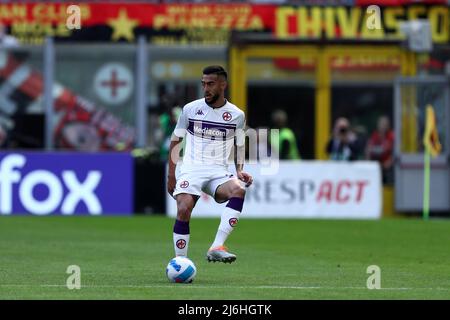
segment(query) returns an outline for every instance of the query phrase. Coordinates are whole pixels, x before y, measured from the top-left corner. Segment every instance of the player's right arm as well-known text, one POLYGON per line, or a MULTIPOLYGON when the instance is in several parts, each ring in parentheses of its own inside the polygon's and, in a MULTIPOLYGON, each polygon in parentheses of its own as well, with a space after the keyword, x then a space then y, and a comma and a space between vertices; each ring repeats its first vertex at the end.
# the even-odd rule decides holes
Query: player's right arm
POLYGON ((247 188, 253 183, 253 177, 248 173, 243 171, 243 168, 245 160, 245 115, 246 114, 242 113, 242 117, 237 127, 235 143, 237 149, 237 153, 235 155, 235 161, 236 173, 239 180, 245 182, 247 188))
POLYGON ((188 118, 186 115, 186 108, 184 108, 178 119, 177 124, 171 138, 168 157, 168 165, 167 190, 170 195, 172 195, 175 189, 176 183, 175 169, 180 156, 180 150, 182 145, 182 141, 186 133, 188 126, 188 118))
POLYGON ((181 149, 183 138, 179 138, 174 134, 173 133, 169 149, 168 166, 169 166, 168 170, 167 185, 167 190, 170 195, 172 195, 175 189, 176 183, 176 178, 175 173, 176 165, 179 159, 180 147, 181 149))

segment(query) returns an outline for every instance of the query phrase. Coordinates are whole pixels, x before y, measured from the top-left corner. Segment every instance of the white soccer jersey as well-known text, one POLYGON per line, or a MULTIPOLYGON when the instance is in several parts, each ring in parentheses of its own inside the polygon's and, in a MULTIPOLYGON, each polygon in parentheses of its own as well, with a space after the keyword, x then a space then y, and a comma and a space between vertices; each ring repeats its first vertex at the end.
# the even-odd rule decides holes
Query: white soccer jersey
POLYGON ((174 133, 178 137, 185 138, 185 147, 183 160, 183 164, 208 165, 216 165, 227 166, 230 158, 231 151, 236 137, 236 145, 240 146, 244 145, 245 141, 244 129, 245 123, 245 115, 243 111, 230 102, 226 101, 225 105, 219 108, 212 108, 206 103, 204 98, 193 101, 185 105, 178 120, 174 133))

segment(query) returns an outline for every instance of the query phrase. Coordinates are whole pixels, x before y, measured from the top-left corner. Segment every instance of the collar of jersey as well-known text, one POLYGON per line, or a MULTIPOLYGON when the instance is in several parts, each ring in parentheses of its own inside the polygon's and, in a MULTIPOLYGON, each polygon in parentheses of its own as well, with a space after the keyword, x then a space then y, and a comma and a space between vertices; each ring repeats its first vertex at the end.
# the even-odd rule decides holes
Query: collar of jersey
POLYGON ((205 104, 209 107, 215 110, 218 109, 219 109, 225 106, 227 103, 228 102, 226 98, 224 98, 225 102, 222 106, 218 107, 213 107, 209 105, 206 101, 205 99, 205 104))

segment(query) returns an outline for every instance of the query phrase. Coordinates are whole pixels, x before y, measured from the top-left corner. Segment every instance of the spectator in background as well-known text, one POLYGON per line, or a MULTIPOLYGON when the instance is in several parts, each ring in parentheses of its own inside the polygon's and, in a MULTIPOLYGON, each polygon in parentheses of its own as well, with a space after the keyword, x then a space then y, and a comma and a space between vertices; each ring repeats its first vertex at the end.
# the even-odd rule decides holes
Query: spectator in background
POLYGON ((393 179, 393 159, 394 137, 394 133, 390 126, 390 119, 386 116, 382 116, 378 118, 377 129, 372 133, 369 139, 366 150, 366 158, 369 160, 379 161, 382 168, 383 176, 383 183, 392 183, 393 179))
POLYGON ((347 118, 341 117, 336 120, 333 131, 333 135, 329 141, 327 145, 326 150, 329 155, 330 160, 350 161, 357 160, 359 152, 357 144, 357 138, 355 133, 351 131, 349 122, 347 118))
POLYGON ((279 129, 279 137, 278 141, 271 139, 271 147, 276 149, 279 153, 279 160, 285 160, 287 159, 292 160, 296 160, 300 159, 300 155, 298 150, 296 138, 294 133, 287 125, 287 115, 285 111, 279 109, 272 112, 272 121, 274 129, 279 129))
POLYGON ((162 114, 159 118, 159 124, 162 131, 162 141, 160 147, 160 160, 168 160, 168 155, 171 138, 172 133, 176 127, 177 121, 182 110, 180 107, 176 106, 174 107, 169 107, 169 110, 162 114))
POLYGON ((357 152, 358 152, 356 158, 359 160, 365 160, 366 156, 365 152, 368 139, 368 132, 366 127, 362 125, 356 125, 350 130, 356 135, 355 144, 354 142, 357 152))
POLYGON ((0 122, 0 148, 5 148, 7 144, 7 133, 6 128, 5 130, 0 122))

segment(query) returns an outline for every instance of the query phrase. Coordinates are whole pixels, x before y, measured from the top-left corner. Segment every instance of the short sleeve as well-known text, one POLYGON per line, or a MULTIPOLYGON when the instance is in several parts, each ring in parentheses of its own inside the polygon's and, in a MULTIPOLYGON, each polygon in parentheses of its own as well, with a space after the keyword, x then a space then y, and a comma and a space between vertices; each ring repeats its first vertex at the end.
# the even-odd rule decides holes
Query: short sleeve
POLYGON ((246 123, 245 114, 243 113, 239 120, 238 119, 236 134, 236 145, 239 146, 243 146, 245 143, 245 127, 246 123))
POLYGON ((186 113, 187 111, 185 107, 184 107, 178 119, 176 126, 174 130, 174 135, 180 138, 184 138, 185 134, 186 136, 186 131, 188 128, 188 116, 187 118, 186 113))

